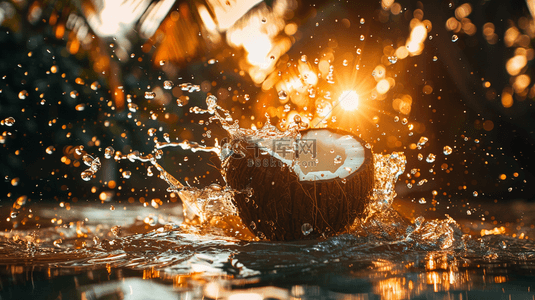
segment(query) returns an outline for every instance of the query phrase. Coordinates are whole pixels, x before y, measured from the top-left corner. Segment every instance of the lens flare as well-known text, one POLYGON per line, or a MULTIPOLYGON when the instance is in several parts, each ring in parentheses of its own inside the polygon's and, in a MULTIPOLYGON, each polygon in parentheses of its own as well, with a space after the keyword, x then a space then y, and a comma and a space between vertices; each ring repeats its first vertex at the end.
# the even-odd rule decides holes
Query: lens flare
POLYGON ((359 96, 355 91, 349 90, 350 91, 345 91, 340 95, 339 100, 340 105, 344 110, 348 111, 352 111, 357 109, 358 108, 359 100, 359 96))

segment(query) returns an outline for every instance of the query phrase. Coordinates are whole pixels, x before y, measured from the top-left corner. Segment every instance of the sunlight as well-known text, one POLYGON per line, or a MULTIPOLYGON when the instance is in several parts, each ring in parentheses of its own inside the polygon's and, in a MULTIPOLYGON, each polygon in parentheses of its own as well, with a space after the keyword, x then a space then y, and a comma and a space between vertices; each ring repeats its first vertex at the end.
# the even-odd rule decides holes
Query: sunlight
POLYGON ((340 95, 339 100, 340 105, 344 110, 348 111, 352 111, 357 109, 358 108, 359 100, 359 96, 355 91, 350 90, 346 91, 345 91, 340 95))

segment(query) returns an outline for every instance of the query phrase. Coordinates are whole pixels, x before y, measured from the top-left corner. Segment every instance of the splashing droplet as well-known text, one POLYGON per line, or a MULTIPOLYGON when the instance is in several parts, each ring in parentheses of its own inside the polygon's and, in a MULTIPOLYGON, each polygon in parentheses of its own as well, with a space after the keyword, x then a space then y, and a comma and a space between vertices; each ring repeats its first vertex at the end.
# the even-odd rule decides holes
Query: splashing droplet
POLYGON ((452 152, 452 148, 449 146, 444 146, 443 151, 444 155, 450 155, 452 152))
POLYGON ((163 85, 164 89, 171 90, 174 85, 175 84, 171 81, 169 80, 165 80, 163 85))
POLYGON ((54 148, 56 147, 50 146, 48 147, 47 147, 45 151, 46 151, 46 153, 50 155, 51 154, 53 154, 56 149, 54 148))
POLYGON ((278 92, 278 96, 280 100, 285 100, 287 97, 287 95, 285 91, 283 90, 282 90, 278 92))
POLYGON ((5 119, 4 119, 3 123, 2 121, 3 125, 9 126, 13 126, 15 122, 15 119, 13 117, 9 117, 5 119))
POLYGON ((436 156, 433 154, 431 153, 427 156, 426 161, 426 162, 431 163, 433 163, 435 160, 436 156))
POLYGON ((86 170, 81 173, 81 178, 85 181, 89 181, 92 177, 93 176, 93 172, 89 171, 86 170))
POLYGON ((131 172, 129 171, 123 171, 122 173, 122 177, 126 179, 129 179, 131 176, 131 172))
POLYGON ((20 91, 18 95, 19 99, 23 100, 26 99, 27 95, 28 97, 28 92, 25 90, 21 90, 23 91, 20 91))
POLYGON ((112 158, 115 153, 115 149, 114 151, 113 147, 109 146, 105 149, 104 157, 107 159, 108 159, 112 158))

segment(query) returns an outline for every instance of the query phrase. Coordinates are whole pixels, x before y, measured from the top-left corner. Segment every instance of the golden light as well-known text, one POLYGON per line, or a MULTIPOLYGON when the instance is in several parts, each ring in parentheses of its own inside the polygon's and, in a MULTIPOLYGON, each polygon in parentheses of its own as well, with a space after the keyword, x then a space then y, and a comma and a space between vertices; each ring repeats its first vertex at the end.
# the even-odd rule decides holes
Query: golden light
POLYGON ((382 79, 382 80, 378 82, 376 88, 378 92, 378 93, 382 94, 386 94, 390 88, 391 87, 389 81, 386 79, 382 79))
POLYGON ((342 108, 347 111, 352 111, 357 109, 358 108, 359 100, 359 96, 355 91, 349 90, 348 91, 344 91, 340 96, 338 100, 340 104, 341 108, 342 108))
POLYGON ((268 55, 273 45, 272 44, 269 36, 265 35, 259 35, 254 37, 248 37, 248 39, 243 42, 243 46, 248 53, 247 59, 250 64, 256 65, 260 65, 269 64, 268 59, 268 55))
POLYGON ((206 29, 209 31, 214 32, 217 30, 217 26, 214 20, 211 16, 207 9, 204 5, 200 4, 197 7, 199 15, 204 24, 206 29))
POLYGON ((527 62, 527 58, 523 55, 517 55, 512 58, 508 60, 506 64, 506 68, 508 72, 511 76, 515 76, 519 74, 524 67, 526 66, 527 62))

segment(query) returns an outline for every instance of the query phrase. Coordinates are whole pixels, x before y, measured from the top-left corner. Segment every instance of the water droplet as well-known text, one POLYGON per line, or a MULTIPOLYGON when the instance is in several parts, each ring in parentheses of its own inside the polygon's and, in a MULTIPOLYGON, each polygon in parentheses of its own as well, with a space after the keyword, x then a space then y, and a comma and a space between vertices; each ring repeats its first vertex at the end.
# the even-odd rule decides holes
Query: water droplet
POLYGON ((364 41, 365 40, 365 36, 364 35, 360 35, 360 41, 364 41))
POLYGON ((450 155, 452 152, 452 148, 449 146, 444 146, 443 151, 444 155, 450 155))
POLYGON ((15 119, 13 117, 9 117, 5 119, 4 118, 3 125, 9 126, 13 126, 15 122, 15 119))
POLYGON ((111 231, 111 233, 117 237, 121 234, 121 226, 115 225, 117 226, 113 226, 110 231, 111 231))
POLYGON ((438 57, 437 56, 433 56, 433 60, 435 63, 438 59, 438 57))
POLYGON ((92 163, 94 159, 91 155, 87 154, 85 154, 82 159, 85 165, 90 166, 91 166, 92 163))
POLYGON ((75 147, 75 153, 78 155, 82 155, 83 153, 84 146, 82 145, 75 147))
POLYGON ((169 80, 165 80, 163 85, 164 89, 171 90, 174 85, 175 84, 171 81, 169 80))
POLYGON ((78 105, 77 104, 75 108, 77 111, 81 111, 85 110, 85 104, 79 104, 78 105))
POLYGON ((506 249, 507 247, 507 243, 506 245, 505 241, 501 241, 499 244, 500 248, 502 249, 506 249))
POLYGON ((126 179, 129 179, 131 176, 131 172, 129 171, 123 171, 122 173, 122 177, 126 179))
POLYGON ((20 91, 18 95, 19 99, 23 100, 26 99, 27 95, 28 97, 28 92, 25 90, 21 90, 23 91, 20 91))
MULTIPOLYGON (((357 48, 356 53, 358 55, 360 55, 362 51, 360 48, 357 48)), ((357 66, 358 68, 358 65, 357 66)))
POLYGON ((97 90, 99 85, 100 84, 96 81, 91 84, 91 89, 93 90, 97 90))
POLYGON ((84 181, 88 181, 92 178, 93 174, 93 172, 89 170, 90 171, 86 170, 81 173, 81 177, 84 181))
POLYGON ((145 99, 154 99, 156 95, 155 92, 151 92, 147 91, 144 96, 145 96, 145 99))
POLYGON ((55 147, 51 146, 47 147, 45 151, 46 151, 46 153, 50 155, 51 154, 56 150, 55 147))
POLYGON ((17 205, 22 206, 26 204, 27 200, 27 196, 20 196, 16 201, 17 205))
POLYGON ((78 95, 78 92, 75 90, 74 90, 70 92, 70 96, 72 99, 76 99, 78 95))
POLYGON ((165 141, 169 143, 170 141, 170 137, 169 133, 165 133, 164 132, 163 137, 165 140, 165 141))
POLYGON ((256 225, 254 221, 251 221, 250 226, 251 229, 254 230, 256 229, 256 225))
POLYGON ((473 191, 473 195, 474 197, 478 197, 478 192, 477 191, 473 191))
POLYGON ((212 65, 216 63, 216 59, 210 59, 209 61, 208 59, 208 64, 212 65))
POLYGON ((244 100, 247 101, 251 100, 250 99, 250 95, 249 94, 245 94, 244 96, 244 100))
POLYGON ((280 100, 285 100, 287 97, 287 93, 283 90, 282 90, 278 92, 278 96, 280 100))
POLYGON ((418 204, 426 204, 426 199, 422 197, 423 198, 420 198, 418 202, 420 203, 418 204))
POLYGON ((113 157, 115 153, 115 151, 113 147, 109 146, 105 149, 104 157, 107 159, 109 159, 113 157))
POLYGON ((403 118, 401 124, 404 125, 408 124, 408 122, 407 118, 403 118))
POLYGON ((149 130, 148 128, 147 134, 150 136, 154 136, 156 134, 157 130, 154 128, 150 128, 149 130))
POLYGON ((398 122, 400 120, 399 116, 395 116, 394 118, 394 122, 398 122))
POLYGON ((426 144, 428 140, 428 138, 424 136, 423 136, 419 139, 418 144, 418 146, 422 146, 426 144))
POLYGON ((423 160, 423 156, 420 152, 417 156, 418 160, 421 161, 423 160))
POLYGON ((347 66, 348 65, 348 61, 349 60, 345 59, 343 61, 343 66, 347 66))
POLYGON ((164 60, 160 60, 159 62, 160 66, 161 66, 165 65, 166 61, 164 60))
POLYGON ((153 226, 157 225, 158 221, 157 217, 150 215, 152 216, 147 216, 144 220, 145 223, 151 226, 153 226))
POLYGON ((360 23, 361 25, 365 24, 365 19, 363 18, 360 19, 360 23))
POLYGON ((115 209, 115 208, 112 204, 110 207, 111 212, 112 211, 116 210, 115 209))
POLYGON ((337 155, 334 159, 334 164, 338 164, 342 163, 342 157, 339 155, 337 155))
POLYGON ((306 236, 310 234, 313 230, 312 224, 311 226, 309 223, 304 223, 303 225, 302 223, 301 231, 302 229, 302 234, 306 236))
POLYGON ((431 153, 427 156, 426 161, 426 162, 431 163, 433 163, 435 160, 436 156, 433 154, 431 153))
POLYGON ((398 57, 396 56, 389 56, 388 59, 391 64, 393 64, 397 63, 398 59, 398 57))
POLYGON ((466 213, 467 215, 471 215, 473 213, 469 210, 467 210, 466 213))
POLYGON ((454 34, 453 36, 452 34, 452 40, 451 38, 452 42, 456 42, 458 40, 458 36, 454 34))
POLYGON ((308 61, 307 60, 307 56, 306 55, 302 55, 301 57, 301 61, 304 62, 308 61))

